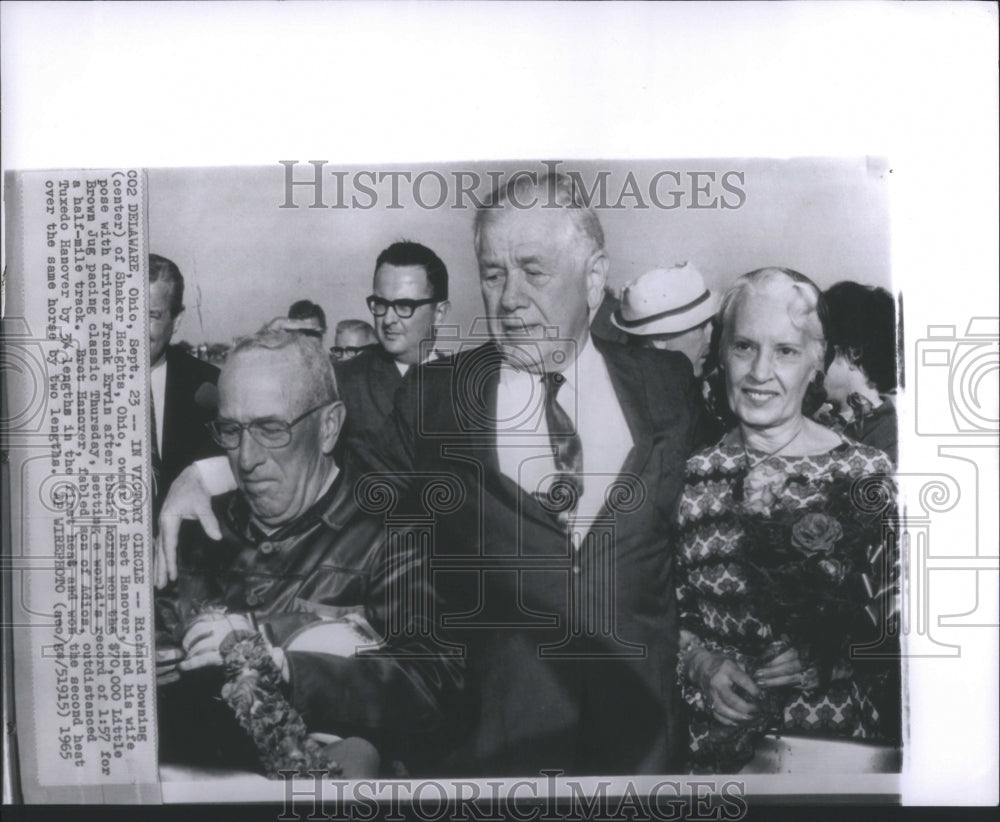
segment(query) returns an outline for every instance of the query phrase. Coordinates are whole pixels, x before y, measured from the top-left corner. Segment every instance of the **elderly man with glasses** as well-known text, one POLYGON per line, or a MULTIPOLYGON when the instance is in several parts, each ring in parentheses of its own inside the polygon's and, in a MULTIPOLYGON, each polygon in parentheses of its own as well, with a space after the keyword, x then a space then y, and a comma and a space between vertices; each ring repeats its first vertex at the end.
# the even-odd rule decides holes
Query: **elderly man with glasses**
POLYGON ((357 319, 347 319, 336 323, 334 344, 330 349, 331 360, 335 363, 344 362, 354 358, 365 352, 369 348, 379 345, 374 327, 365 321, 357 319))
POLYGON ((414 540, 391 540, 381 517, 360 510, 351 482, 332 456, 346 417, 328 358, 318 339, 294 332, 267 330, 236 342, 219 379, 219 417, 209 425, 213 439, 226 451, 238 488, 212 502, 223 534, 222 544, 209 541, 194 522, 181 531, 177 583, 157 594, 161 756, 167 759, 198 757, 203 764, 251 765, 253 749, 221 699, 227 637, 235 631, 261 634, 284 681, 283 690, 310 732, 363 737, 382 753, 383 760, 400 760, 419 771, 447 724, 441 704, 454 702, 463 680, 459 660, 439 654, 425 621, 433 606, 434 593, 414 540))

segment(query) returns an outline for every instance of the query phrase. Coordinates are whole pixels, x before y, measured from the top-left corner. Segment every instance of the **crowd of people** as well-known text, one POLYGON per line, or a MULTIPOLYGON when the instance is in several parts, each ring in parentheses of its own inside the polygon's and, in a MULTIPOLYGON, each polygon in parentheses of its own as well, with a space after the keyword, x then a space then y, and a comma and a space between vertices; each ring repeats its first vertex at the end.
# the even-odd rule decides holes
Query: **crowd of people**
POLYGON ((434 334, 449 312, 448 269, 435 252, 416 241, 395 242, 376 257, 367 321, 342 319, 328 350, 326 314, 308 299, 233 345, 220 371, 173 352, 168 343, 183 310, 183 279, 170 260, 150 255, 156 551, 157 668, 162 760, 245 767, 275 776, 280 768, 320 767, 345 776, 593 774, 734 772, 751 765, 766 734, 794 734, 894 747, 902 741, 892 475, 898 455, 894 396, 898 384, 895 301, 887 291, 844 280, 824 292, 795 270, 773 266, 742 275, 722 294, 711 291, 693 263, 649 271, 616 294, 607 289, 609 262, 600 221, 568 177, 517 178, 477 211, 473 237, 489 339, 442 352, 434 334))

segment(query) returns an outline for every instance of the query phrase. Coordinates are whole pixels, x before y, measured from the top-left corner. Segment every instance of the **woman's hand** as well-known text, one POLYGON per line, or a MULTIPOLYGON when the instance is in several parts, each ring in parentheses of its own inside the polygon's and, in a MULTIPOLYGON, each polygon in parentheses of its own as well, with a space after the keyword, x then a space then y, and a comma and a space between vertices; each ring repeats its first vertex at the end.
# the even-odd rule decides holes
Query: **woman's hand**
POLYGON ((784 651, 762 667, 757 670, 753 678, 758 686, 766 688, 771 688, 789 685, 804 685, 806 677, 806 671, 797 649, 793 647, 784 651))
POLYGON ((686 665, 688 678, 701 689, 707 709, 711 711, 715 719, 724 725, 738 725, 749 724, 755 721, 759 713, 758 707, 740 696, 734 688, 739 688, 753 699, 759 696, 762 690, 737 662, 724 654, 701 648, 691 651, 686 665))

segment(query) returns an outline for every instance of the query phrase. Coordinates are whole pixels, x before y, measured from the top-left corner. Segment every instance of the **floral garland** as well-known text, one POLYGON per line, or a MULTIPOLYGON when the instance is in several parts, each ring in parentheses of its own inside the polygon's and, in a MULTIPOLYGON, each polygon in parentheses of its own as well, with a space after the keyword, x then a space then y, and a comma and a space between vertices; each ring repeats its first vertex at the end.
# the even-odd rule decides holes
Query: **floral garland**
POLYGON ((222 698, 233 711, 241 727, 248 733, 255 744, 260 762, 268 778, 278 779, 284 772, 293 771, 304 777, 317 770, 325 771, 331 776, 341 776, 342 770, 339 764, 326 758, 323 753, 324 746, 310 738, 301 715, 290 705, 283 692, 283 679, 266 642, 260 634, 246 631, 233 631, 219 644, 227 680, 221 691, 222 698))

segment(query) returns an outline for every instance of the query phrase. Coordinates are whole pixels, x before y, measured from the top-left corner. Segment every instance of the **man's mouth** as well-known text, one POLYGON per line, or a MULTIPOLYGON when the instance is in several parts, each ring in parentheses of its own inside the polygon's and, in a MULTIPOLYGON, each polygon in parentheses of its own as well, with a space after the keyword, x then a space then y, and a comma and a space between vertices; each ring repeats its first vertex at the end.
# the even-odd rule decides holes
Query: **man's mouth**
POLYGON ((245 491, 255 492, 267 484, 275 482, 274 480, 266 478, 249 478, 245 476, 241 478, 243 487, 245 491))
POLYGON ((523 320, 502 320, 500 325, 505 336, 510 336, 514 337, 521 336, 530 336, 535 326, 526 324, 523 320))

